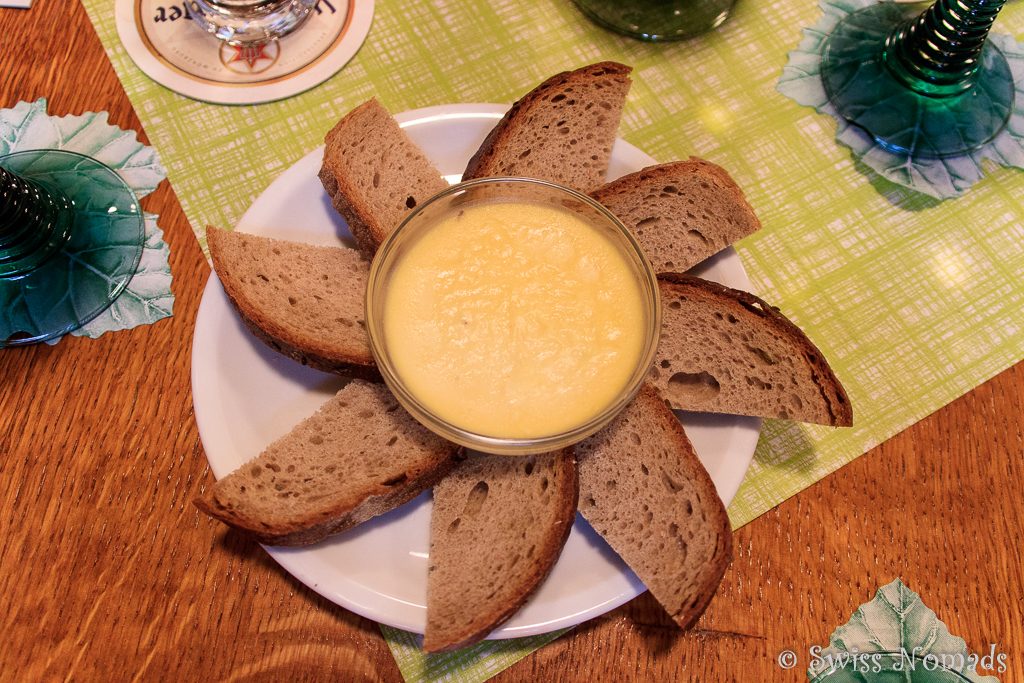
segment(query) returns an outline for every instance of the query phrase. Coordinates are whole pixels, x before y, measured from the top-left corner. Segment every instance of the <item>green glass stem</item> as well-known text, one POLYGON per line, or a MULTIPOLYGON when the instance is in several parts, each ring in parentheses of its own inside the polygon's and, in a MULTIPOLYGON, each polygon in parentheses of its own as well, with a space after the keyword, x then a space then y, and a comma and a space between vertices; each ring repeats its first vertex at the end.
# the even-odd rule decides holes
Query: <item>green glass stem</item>
POLYGON ((995 19, 1006 0, 940 0, 916 18, 897 27, 887 38, 883 59, 896 76, 907 86, 919 93, 931 96, 947 96, 959 94, 972 87, 980 66, 980 59, 987 36, 995 19))
POLYGON ((0 166, 0 277, 9 278, 19 277, 31 271, 51 256, 65 244, 69 238, 73 215, 71 203, 60 191, 45 188, 37 182, 24 179, 0 166))
POLYGON ((925 11, 886 1, 846 15, 827 38, 822 56, 821 77, 828 99, 842 118, 867 133, 885 150, 914 159, 944 158, 967 154, 992 141, 1006 126, 1014 105, 1015 87, 1006 57, 986 39, 996 15, 1006 0, 941 0, 925 11))

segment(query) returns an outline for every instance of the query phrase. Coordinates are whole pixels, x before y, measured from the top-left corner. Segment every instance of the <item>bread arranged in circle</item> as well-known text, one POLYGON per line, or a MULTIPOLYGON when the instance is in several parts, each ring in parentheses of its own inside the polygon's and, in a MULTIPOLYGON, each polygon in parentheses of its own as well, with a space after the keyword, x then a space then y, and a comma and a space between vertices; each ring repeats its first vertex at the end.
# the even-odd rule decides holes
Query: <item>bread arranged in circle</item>
MULTIPOLYGON (((304 545, 349 529, 434 487, 424 648, 436 652, 466 646, 488 636, 527 601, 556 563, 578 509, 638 576, 681 628, 692 626, 714 594, 731 556, 731 532, 722 502, 671 408, 787 419, 838 426, 853 424, 851 401, 819 350, 798 327, 759 297, 684 274, 691 267, 759 228, 760 223, 736 183, 716 164, 694 158, 650 167, 603 185, 629 83, 630 66, 605 61, 551 77, 514 104, 468 163, 465 179, 503 175, 542 178, 591 193, 631 230, 658 274, 664 324, 655 363, 635 400, 607 427, 572 448, 555 453, 517 457, 469 454, 429 432, 404 411, 384 385, 356 380, 253 460, 209 488, 195 503, 208 514, 269 544, 304 545)), ((352 109, 328 134, 320 178, 333 205, 347 221, 360 249, 319 247, 209 228, 208 240, 216 272, 237 312, 253 334, 287 356, 317 369, 379 381, 364 324, 368 258, 407 214, 447 184, 376 99, 352 109)))

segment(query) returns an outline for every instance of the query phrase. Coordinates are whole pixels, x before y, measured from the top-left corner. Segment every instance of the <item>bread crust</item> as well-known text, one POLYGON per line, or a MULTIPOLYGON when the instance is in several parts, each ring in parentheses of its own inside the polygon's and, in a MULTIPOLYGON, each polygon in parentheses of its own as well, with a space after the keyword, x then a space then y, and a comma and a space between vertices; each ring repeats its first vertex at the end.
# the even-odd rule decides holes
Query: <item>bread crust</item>
MULTIPOLYGON (((477 151, 469 161, 463 175, 463 181, 493 175, 492 166, 505 145, 506 138, 514 132, 520 112, 527 109, 550 92, 558 90, 573 82, 609 74, 627 76, 632 72, 633 68, 616 62, 606 61, 586 66, 576 70, 563 72, 550 77, 514 103, 499 122, 488 134, 477 151)), ((580 188, 586 190, 592 188, 580 188)))
POLYGON ((347 113, 326 135, 323 161, 318 176, 334 207, 346 221, 359 249, 371 261, 380 244, 399 223, 388 224, 387 211, 373 205, 364 188, 360 187, 351 168, 346 166, 345 159, 353 151, 344 149, 345 143, 364 138, 368 131, 361 129, 369 123, 375 132, 388 134, 386 148, 395 150, 404 149, 412 152, 417 168, 405 168, 405 179, 416 178, 409 187, 419 187, 416 198, 410 193, 410 199, 421 202, 445 188, 447 184, 423 153, 408 137, 391 115, 374 97, 347 113))
POLYGON ((800 328, 783 315, 780 310, 751 293, 731 288, 697 277, 680 274, 664 274, 657 276, 661 285, 673 288, 682 288, 710 301, 710 306, 721 307, 726 300, 731 305, 753 313, 761 317, 765 324, 792 341, 792 346, 799 351, 801 358, 810 370, 814 382, 829 416, 828 425, 846 427, 853 425, 853 408, 846 391, 821 352, 800 328))
MULTIPOLYGON (((594 199, 607 195, 624 186, 628 186, 639 181, 644 181, 656 178, 665 178, 674 173, 706 173, 715 177, 723 183, 745 205, 749 206, 741 189, 728 172, 719 165, 696 156, 691 156, 684 160, 680 160, 647 166, 638 171, 622 176, 604 185, 590 193, 594 199)), ((758 221, 751 208, 752 219, 758 221)))
POLYGON ((431 653, 452 651, 475 643, 483 639, 517 612, 547 577, 557 561, 570 533, 575 517, 579 494, 579 479, 574 449, 570 447, 558 452, 556 460, 559 478, 564 484, 559 491, 560 495, 555 522, 551 527, 543 545, 538 551, 530 572, 523 582, 523 586, 516 599, 498 607, 485 625, 453 642, 436 642, 429 631, 425 636, 423 646, 424 650, 431 653))
MULTIPOLYGON (((718 542, 710 563, 705 563, 697 581, 701 588, 698 593, 697 600, 688 604, 680 611, 669 615, 683 630, 692 627, 711 601, 732 559, 733 552, 731 524, 725 507, 709 474, 697 458, 690 441, 676 416, 666 405, 662 410, 659 405, 658 417, 665 429, 673 434, 681 452, 686 452, 691 464, 691 482, 700 488, 703 501, 713 501, 704 511, 708 518, 708 523, 716 530, 718 542)), ((641 390, 646 399, 663 405, 656 389, 646 382, 641 390)))
MULTIPOLYGON (((702 260, 713 255, 730 244, 760 229, 762 225, 741 189, 725 169, 713 163, 700 158, 691 156, 686 160, 653 165, 621 177, 602 186, 590 193, 592 198, 609 208, 623 197, 635 197, 637 203, 643 202, 644 193, 652 187, 675 182, 682 175, 692 175, 710 178, 717 188, 727 193, 732 201, 731 207, 741 212, 744 218, 741 226, 729 226, 714 237, 722 238, 709 244, 707 249, 698 260, 687 262, 679 261, 678 255, 673 259, 674 265, 671 269, 659 270, 657 274, 672 273, 683 274, 702 260)), ((637 235, 635 226, 626 225, 646 249, 641 236, 637 235)), ((657 267, 655 256, 647 253, 652 262, 657 267)))
POLYGON ((349 181, 348 176, 338 170, 336 161, 339 154, 335 140, 345 139, 348 135, 350 127, 356 125, 362 115, 377 109, 385 111, 376 98, 372 98, 353 109, 338 121, 325 137, 325 146, 323 162, 318 176, 334 207, 345 219, 360 251, 371 260, 378 245, 388 231, 382 226, 372 210, 349 181))
POLYGON ((215 270, 226 294, 245 325, 255 336, 276 351, 305 365, 322 371, 377 382, 381 381, 374 359, 369 351, 361 355, 352 354, 319 340, 299 338, 249 303, 240 277, 222 256, 223 242, 228 233, 208 225, 207 230, 207 241, 215 270))
POLYGON ((233 528, 251 535, 262 544, 285 547, 304 546, 319 542, 329 536, 343 532, 375 517, 386 513, 411 500, 443 479, 462 460, 461 448, 445 457, 440 457, 429 465, 406 472, 407 480, 399 487, 390 487, 379 485, 368 491, 356 505, 339 504, 302 523, 272 526, 250 516, 233 512, 218 504, 215 487, 210 487, 204 495, 194 499, 193 503, 199 510, 233 528))

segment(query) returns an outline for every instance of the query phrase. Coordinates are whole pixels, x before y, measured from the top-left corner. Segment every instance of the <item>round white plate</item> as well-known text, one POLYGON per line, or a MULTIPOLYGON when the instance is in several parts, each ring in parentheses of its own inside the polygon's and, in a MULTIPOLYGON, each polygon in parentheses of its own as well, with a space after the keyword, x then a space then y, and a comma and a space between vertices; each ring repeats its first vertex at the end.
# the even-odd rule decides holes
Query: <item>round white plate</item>
MULTIPOLYGON (((215 274, 211 274, 200 306, 194 335, 192 379, 195 412, 200 434, 213 474, 219 479, 259 454, 263 448, 313 412, 343 386, 344 379, 306 368, 270 350, 245 329, 227 299, 215 274)), ((326 598, 367 618, 421 634, 425 626, 425 604, 431 501, 427 492, 401 508, 314 546, 298 549, 266 548, 290 574, 326 598)), ((528 603, 490 638, 509 638, 538 634, 579 623, 617 607, 645 590, 642 584, 579 516, 554 571, 528 603)), ((244 215, 236 228, 256 234, 325 245, 352 244, 345 222, 335 212, 317 177, 323 150, 317 148, 276 179, 244 215)), ((396 116, 403 128, 450 181, 458 180, 467 160, 507 108, 501 105, 475 104, 425 108, 396 116)), ((689 414, 682 416, 685 428, 724 501, 731 501, 751 461, 761 425, 758 419, 719 415, 689 414)), ((700 266, 699 274, 743 290, 751 287, 736 254, 730 249, 700 266)), ((609 178, 617 177, 656 162, 638 149, 618 139, 613 149, 609 178)))

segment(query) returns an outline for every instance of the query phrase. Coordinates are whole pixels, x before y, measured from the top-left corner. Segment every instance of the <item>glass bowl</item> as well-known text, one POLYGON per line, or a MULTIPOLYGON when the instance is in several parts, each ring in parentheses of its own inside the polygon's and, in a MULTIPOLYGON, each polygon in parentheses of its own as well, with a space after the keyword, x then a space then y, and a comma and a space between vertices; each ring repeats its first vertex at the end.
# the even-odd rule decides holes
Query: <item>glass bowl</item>
POLYGON ((607 425, 634 397, 651 366, 659 339, 661 315, 657 281, 652 268, 628 229, 604 207, 586 195, 566 187, 538 179, 497 177, 473 180, 451 186, 415 208, 380 246, 371 265, 366 295, 366 324, 371 348, 381 375, 402 406, 427 428, 444 438, 477 451, 505 455, 523 455, 553 451, 578 442, 607 425), (446 218, 461 218, 464 211, 479 206, 506 203, 533 205, 570 213, 605 238, 600 247, 620 256, 628 272, 623 281, 634 283, 639 292, 640 350, 628 378, 609 401, 577 423, 554 433, 530 436, 475 432, 458 425, 459 419, 444 419, 412 391, 398 370, 393 355, 396 339, 390 346, 385 323, 385 308, 396 270, 421 239, 446 218))

